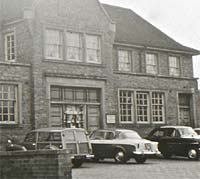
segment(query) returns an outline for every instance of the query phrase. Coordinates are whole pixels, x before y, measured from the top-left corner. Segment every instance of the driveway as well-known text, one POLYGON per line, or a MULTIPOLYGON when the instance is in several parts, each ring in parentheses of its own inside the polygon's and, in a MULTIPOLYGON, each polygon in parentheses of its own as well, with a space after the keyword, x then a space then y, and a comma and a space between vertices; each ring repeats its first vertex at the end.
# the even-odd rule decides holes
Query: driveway
POLYGON ((145 164, 136 164, 135 160, 131 160, 126 164, 117 164, 112 160, 105 160, 98 163, 92 162, 84 163, 81 168, 73 169, 72 172, 73 179, 200 179, 200 161, 191 161, 186 158, 174 158, 172 159, 148 159, 145 164))

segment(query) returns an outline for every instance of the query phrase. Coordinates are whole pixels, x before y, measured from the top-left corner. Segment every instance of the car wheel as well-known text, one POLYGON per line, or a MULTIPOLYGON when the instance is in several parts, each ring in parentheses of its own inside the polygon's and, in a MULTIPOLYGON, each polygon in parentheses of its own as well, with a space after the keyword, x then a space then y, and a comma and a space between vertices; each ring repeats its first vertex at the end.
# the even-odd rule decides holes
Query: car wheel
POLYGON ((136 162, 139 164, 141 164, 145 162, 147 158, 147 157, 143 155, 139 155, 135 157, 136 162))
POLYGON ((198 153, 196 149, 191 149, 187 152, 189 153, 187 154, 189 159, 194 160, 198 160, 198 153))
POLYGON ((126 155, 125 151, 122 150, 122 149, 118 149, 115 151, 114 160, 118 163, 126 163, 126 162, 128 159, 126 155))
POLYGON ((163 152, 162 154, 165 159, 169 159, 173 156, 172 155, 171 153, 167 153, 163 152))
POLYGON ((81 165, 83 164, 83 161, 82 160, 78 160, 72 159, 72 164, 74 168, 78 168, 82 166, 81 165))

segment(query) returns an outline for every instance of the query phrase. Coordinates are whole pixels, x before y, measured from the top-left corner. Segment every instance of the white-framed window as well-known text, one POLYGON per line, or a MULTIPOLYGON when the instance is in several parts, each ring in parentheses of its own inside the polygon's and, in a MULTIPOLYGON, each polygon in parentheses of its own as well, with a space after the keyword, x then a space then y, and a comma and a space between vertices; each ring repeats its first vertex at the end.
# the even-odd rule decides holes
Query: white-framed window
POLYGON ((16 124, 18 120, 18 87, 17 85, 7 84, 0 84, 0 124, 16 124))
POLYGON ((58 30, 50 29, 46 29, 45 34, 45 57, 49 59, 54 59, 58 60, 63 59, 63 35, 62 31, 58 30))
POLYGON ((165 120, 164 115, 165 117, 164 112, 164 93, 158 92, 152 92, 151 102, 152 104, 151 103, 152 107, 151 105, 152 111, 152 123, 164 123, 165 120))
POLYGON ((82 43, 82 37, 80 33, 68 32, 66 33, 67 41, 67 50, 66 48, 67 54, 67 60, 72 61, 78 61, 76 62, 82 61, 82 50, 83 52, 82 43))
POLYGON ((129 51, 125 50, 118 50, 118 70, 121 71, 130 72, 131 70, 131 53, 129 51))
POLYGON ((136 92, 136 103, 137 107, 136 105, 137 119, 137 123, 147 123, 151 122, 149 120, 149 93, 147 92, 136 92))
POLYGON ((147 53, 146 56, 146 73, 155 74, 159 73, 158 72, 158 59, 156 54, 152 53, 147 53))
POLYGON ((15 39, 16 41, 15 37, 15 33, 14 32, 10 32, 10 33, 5 34, 5 58, 6 61, 15 61, 16 59, 16 44, 15 39))
POLYGON ((132 91, 120 90, 119 93, 119 100, 120 116, 120 123, 132 123, 133 121, 133 112, 134 108, 133 107, 134 103, 133 98, 133 93, 132 91))
POLYGON ((169 56, 169 75, 174 76, 180 76, 180 58, 176 56, 169 56))
POLYGON ((90 63, 101 63, 101 45, 100 36, 94 35, 88 35, 87 33, 86 38, 86 61, 90 63))

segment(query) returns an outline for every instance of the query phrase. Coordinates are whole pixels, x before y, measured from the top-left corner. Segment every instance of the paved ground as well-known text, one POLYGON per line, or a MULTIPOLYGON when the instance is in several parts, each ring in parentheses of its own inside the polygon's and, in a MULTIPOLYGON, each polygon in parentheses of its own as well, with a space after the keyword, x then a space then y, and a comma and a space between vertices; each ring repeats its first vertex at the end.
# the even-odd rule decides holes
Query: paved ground
POLYGON ((162 159, 148 159, 145 164, 136 164, 134 160, 130 160, 127 164, 117 164, 112 160, 106 160, 99 163, 89 162, 83 164, 81 168, 73 169, 72 172, 73 179, 200 179, 200 161, 191 161, 185 158, 178 158, 174 159, 168 159, 170 160, 162 159))

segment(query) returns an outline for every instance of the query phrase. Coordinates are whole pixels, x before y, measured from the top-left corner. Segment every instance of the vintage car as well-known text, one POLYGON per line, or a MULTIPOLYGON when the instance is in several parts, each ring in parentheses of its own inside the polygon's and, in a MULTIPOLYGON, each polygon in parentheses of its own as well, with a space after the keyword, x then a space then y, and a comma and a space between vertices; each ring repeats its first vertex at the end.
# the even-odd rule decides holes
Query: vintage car
POLYGON ((158 150, 157 146, 157 142, 153 142, 141 138, 138 133, 132 130, 120 129, 100 129, 93 131, 90 135, 90 141, 92 146, 94 157, 95 155, 94 159, 97 161, 101 159, 108 158, 114 158, 115 161, 119 163, 126 163, 129 159, 133 158, 135 159, 137 163, 144 163, 146 160, 148 155, 155 155, 160 153, 158 150))
MULTIPOLYGON (((21 149, 24 150, 42 150, 53 149, 51 150, 67 149, 71 151, 72 155, 72 163, 74 167, 80 167, 85 160, 93 158, 91 145, 84 129, 76 128, 41 128, 43 129, 38 129, 30 131, 25 137, 23 142, 17 145, 20 146, 21 144, 21 149)), ((10 145, 14 147, 17 144, 12 144, 10 145)), ((10 151, 13 148, 9 148, 10 151)))
POLYGON ((199 136, 200 134, 200 128, 194 128, 194 130, 199 136))
POLYGON ((169 158, 173 155, 180 156, 187 156, 189 159, 194 160, 198 160, 200 151, 200 136, 198 136, 196 132, 190 127, 184 126, 162 126, 164 127, 157 128, 151 131, 147 138, 149 140, 158 142, 158 148, 162 154, 165 158, 169 158))

